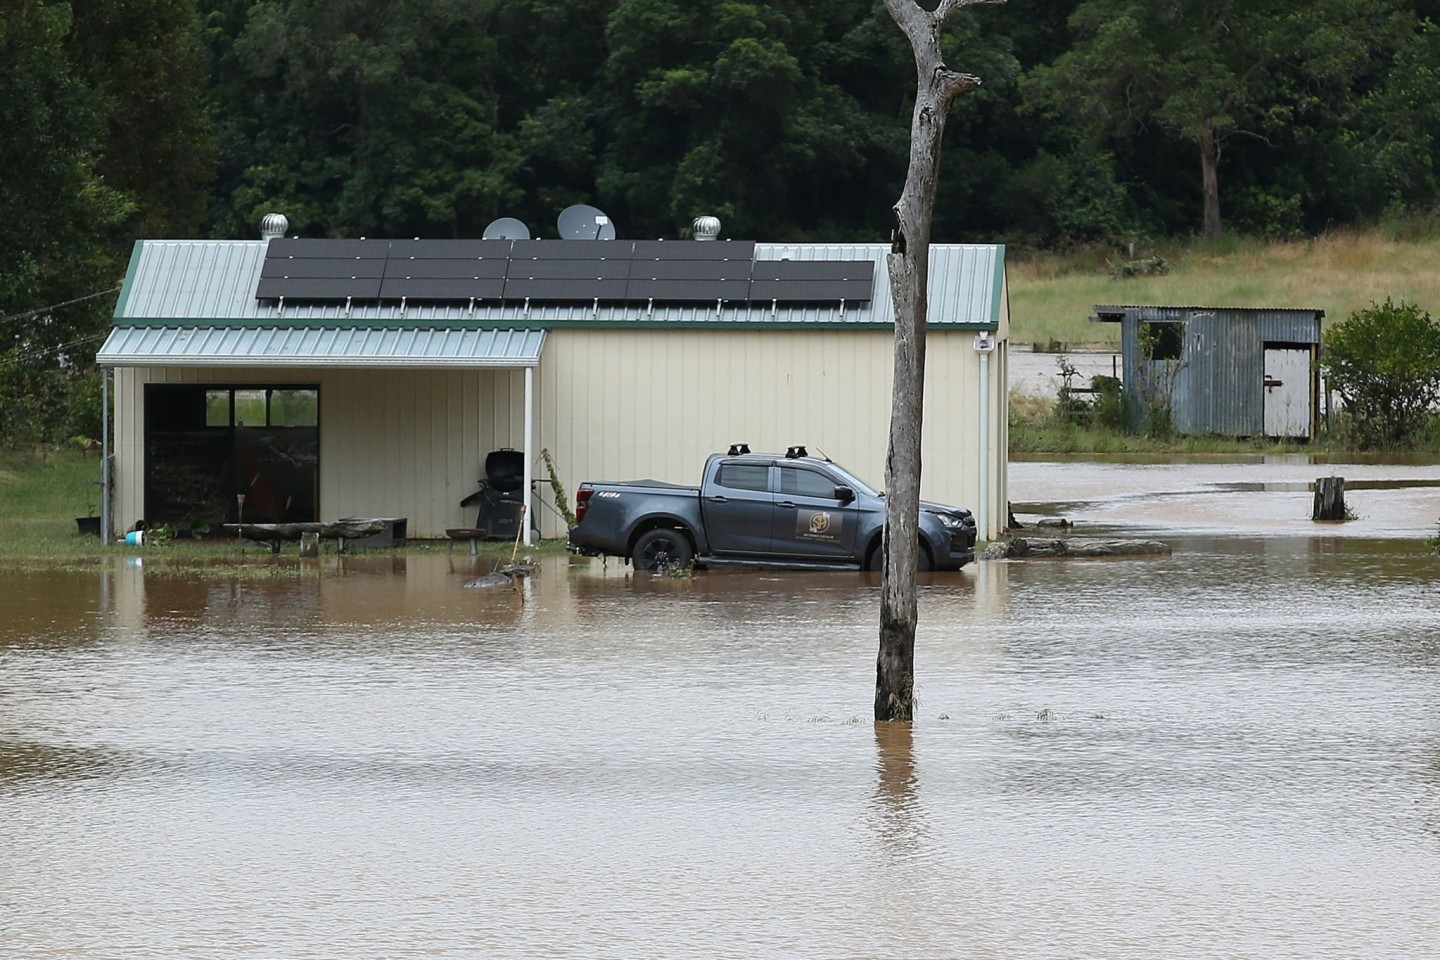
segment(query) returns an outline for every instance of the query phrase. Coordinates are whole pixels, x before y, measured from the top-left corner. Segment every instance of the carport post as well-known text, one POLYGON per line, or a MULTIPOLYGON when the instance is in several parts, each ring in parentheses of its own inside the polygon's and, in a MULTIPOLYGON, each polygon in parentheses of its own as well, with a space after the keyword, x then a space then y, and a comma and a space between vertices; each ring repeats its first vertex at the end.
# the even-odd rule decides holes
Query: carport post
POLYGON ((979 358, 979 455, 979 492, 976 514, 978 539, 986 541, 991 539, 989 528, 990 469, 990 453, 991 439, 989 403, 990 395, 989 357, 996 347, 995 336, 982 331, 975 336, 974 348, 979 358))
POLYGON ((533 542, 531 534, 533 511, 532 495, 533 393, 534 367, 526 366, 524 370, 524 412, 523 441, 524 453, 523 476, 523 508, 521 520, 523 528, 523 543, 528 546, 533 542))

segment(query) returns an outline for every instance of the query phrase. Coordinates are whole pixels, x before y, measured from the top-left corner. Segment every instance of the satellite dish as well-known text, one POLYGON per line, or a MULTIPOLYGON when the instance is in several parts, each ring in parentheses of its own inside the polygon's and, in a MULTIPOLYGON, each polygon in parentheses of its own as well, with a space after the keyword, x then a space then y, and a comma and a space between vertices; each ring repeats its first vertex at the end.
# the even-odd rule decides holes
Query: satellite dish
POLYGON ((493 221, 485 228, 482 238, 489 240, 505 239, 512 240, 527 240, 531 238, 530 231, 526 224, 516 218, 504 217, 493 221))
POLYGON ((598 208, 583 204, 575 204, 560 212, 557 222, 559 237, 568 240, 612 240, 617 237, 614 225, 606 214, 598 208))

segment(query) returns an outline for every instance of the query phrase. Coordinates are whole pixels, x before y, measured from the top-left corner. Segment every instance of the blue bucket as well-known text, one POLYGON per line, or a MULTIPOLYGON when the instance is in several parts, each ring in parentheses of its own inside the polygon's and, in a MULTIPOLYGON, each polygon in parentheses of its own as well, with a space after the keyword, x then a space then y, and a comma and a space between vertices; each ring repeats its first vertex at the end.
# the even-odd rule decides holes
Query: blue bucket
POLYGON ((143 545, 144 541, 144 531, 131 531, 126 534, 124 540, 125 544, 134 546, 143 545))

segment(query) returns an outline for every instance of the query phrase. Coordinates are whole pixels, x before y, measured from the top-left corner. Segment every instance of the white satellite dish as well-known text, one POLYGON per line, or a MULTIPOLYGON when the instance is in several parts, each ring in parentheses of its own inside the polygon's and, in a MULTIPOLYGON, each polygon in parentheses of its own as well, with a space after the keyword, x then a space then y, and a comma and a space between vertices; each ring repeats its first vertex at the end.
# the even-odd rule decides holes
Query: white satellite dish
POLYGON ((613 223, 607 215, 599 209, 585 204, 576 204, 567 208, 560 213, 556 223, 561 239, 572 240, 612 240, 616 238, 616 231, 613 223))
POLYGON ((528 226, 518 219, 511 217, 504 217, 492 221, 485 229, 481 239, 492 240, 502 239, 515 240, 529 240, 531 236, 528 226))

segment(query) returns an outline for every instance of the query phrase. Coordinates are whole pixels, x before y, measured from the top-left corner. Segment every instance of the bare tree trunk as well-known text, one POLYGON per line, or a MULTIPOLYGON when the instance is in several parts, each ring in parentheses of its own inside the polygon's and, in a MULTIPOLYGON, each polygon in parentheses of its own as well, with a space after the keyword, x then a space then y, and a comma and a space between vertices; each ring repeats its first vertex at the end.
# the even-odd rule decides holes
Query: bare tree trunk
POLYGON ((895 351, 891 426, 886 462, 886 514, 883 542, 884 560, 875 702, 875 719, 910 721, 914 707, 914 643, 918 617, 916 578, 919 545, 918 530, 929 247, 941 147, 948 111, 955 98, 979 85, 979 78, 947 69, 942 58, 940 36, 946 20, 961 7, 1004 0, 943 0, 932 13, 911 0, 885 0, 886 8, 912 45, 917 69, 917 91, 912 120, 911 151, 905 187, 894 209, 897 223, 887 264, 895 316, 895 351))
POLYGON ((1215 140, 1213 126, 1207 120, 1202 126, 1198 141, 1202 170, 1203 237, 1206 242, 1213 242, 1221 238, 1222 228, 1218 195, 1218 146, 1215 140))

